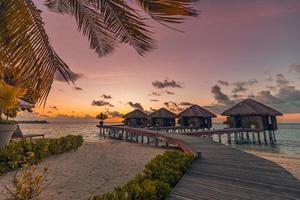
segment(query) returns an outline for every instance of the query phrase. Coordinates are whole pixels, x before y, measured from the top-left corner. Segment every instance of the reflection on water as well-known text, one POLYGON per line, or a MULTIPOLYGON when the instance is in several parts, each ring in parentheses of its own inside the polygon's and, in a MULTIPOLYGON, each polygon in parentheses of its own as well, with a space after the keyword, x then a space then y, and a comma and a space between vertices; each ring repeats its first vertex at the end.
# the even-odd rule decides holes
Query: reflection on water
MULTIPOLYGON (((282 123, 278 125, 278 130, 276 131, 276 135, 277 143, 273 145, 267 144, 269 145, 249 145, 245 144, 241 145, 237 145, 233 144, 232 146, 233 146, 240 149, 251 150, 262 151, 272 153, 279 153, 291 155, 295 155, 300 156, 300 124, 296 123, 294 124, 282 123)), ((224 124, 214 124, 214 129, 220 128, 224 128, 224 124)), ((224 135, 222 138, 222 143, 227 143, 227 136, 224 135)), ((213 139, 217 141, 217 137, 213 139)))
MULTIPOLYGON (((97 123, 52 123, 48 124, 20 124, 21 128, 24 134, 35 134, 42 133, 46 135, 46 137, 58 137, 65 136, 70 134, 75 135, 82 135, 86 141, 99 141, 99 129, 96 127, 97 123)), ((277 144, 272 146, 270 145, 235 145, 238 148, 252 150, 265 151, 273 153, 282 153, 292 155, 296 155, 300 156, 300 124, 279 124, 278 127, 279 129, 276 134, 277 140, 277 144)), ((214 129, 224 128, 222 124, 214 124, 214 129)), ((226 143, 227 137, 224 135, 222 139, 223 142, 226 143)))

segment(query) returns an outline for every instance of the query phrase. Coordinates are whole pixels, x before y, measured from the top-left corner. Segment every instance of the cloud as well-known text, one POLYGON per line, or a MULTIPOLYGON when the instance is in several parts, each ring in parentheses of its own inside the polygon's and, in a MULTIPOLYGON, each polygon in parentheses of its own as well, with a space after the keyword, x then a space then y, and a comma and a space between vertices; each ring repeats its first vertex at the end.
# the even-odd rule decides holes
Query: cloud
POLYGON ((84 90, 80 87, 74 86, 76 87, 72 87, 76 90, 80 91, 84 90))
POLYGON ((166 79, 162 81, 156 81, 152 82, 152 86, 158 89, 173 88, 183 88, 183 83, 175 81, 176 80, 168 80, 166 79))
POLYGON ((276 91, 276 87, 274 86, 269 86, 271 85, 267 86, 266 87, 266 88, 272 91, 276 91))
POLYGON ((130 101, 129 100, 128 105, 135 109, 138 109, 143 111, 144 110, 143 106, 139 103, 134 103, 130 101))
POLYGON ((109 118, 119 118, 123 116, 123 114, 117 111, 106 111, 105 114, 107 114, 109 118))
POLYGON ((150 111, 153 112, 157 111, 157 109, 155 109, 151 107, 150 106, 150 111))
POLYGON ((150 99, 151 102, 158 102, 160 100, 154 99, 150 99))
POLYGON ((285 86, 287 87, 283 87, 279 89, 278 94, 277 96, 284 101, 293 102, 298 102, 299 104, 300 100, 300 91, 298 90, 293 86, 285 86))
POLYGON ((218 80, 218 82, 220 85, 229 86, 230 84, 228 81, 218 80))
POLYGON ((230 96, 235 99, 239 99, 243 97, 243 95, 234 94, 230 96))
POLYGON ((182 106, 191 106, 195 104, 188 102, 187 102, 180 102, 179 105, 182 106))
POLYGON ((161 96, 161 93, 155 92, 151 92, 153 93, 149 94, 149 96, 153 96, 151 95, 156 96, 161 96))
POLYGON ((300 64, 293 64, 289 65, 289 67, 290 71, 295 72, 300 74, 300 64))
POLYGON ((106 101, 102 100, 93 100, 91 104, 93 106, 101 106, 99 107, 106 106, 113 107, 115 106, 110 103, 106 101))
POLYGON ((106 99, 112 99, 112 97, 113 96, 104 94, 100 96, 103 98, 106 99))
POLYGON ((230 99, 227 95, 222 92, 220 87, 217 85, 216 85, 212 87, 211 91, 214 96, 214 99, 219 103, 225 105, 232 105, 234 102, 231 100, 230 99))
POLYGON ((50 106, 48 107, 55 110, 59 110, 57 106, 50 106))
POLYGON ((282 101, 278 98, 272 95, 270 91, 261 91, 257 94, 256 99, 259 101, 263 103, 270 104, 275 104, 282 103, 282 101))
POLYGON ((171 91, 165 90, 165 93, 169 95, 174 95, 175 93, 171 91))
POLYGON ((183 108, 179 107, 175 102, 171 101, 167 102, 164 102, 164 105, 170 110, 175 112, 179 112, 183 110, 183 108))
POLYGON ((234 84, 235 88, 233 88, 232 93, 235 93, 244 92, 248 90, 246 87, 249 86, 251 86, 259 82, 255 79, 251 79, 253 80, 244 81, 240 81, 232 83, 233 86, 234 84))
POLYGON ((276 75, 276 82, 278 86, 279 87, 284 87, 289 85, 289 81, 287 80, 283 74, 280 73, 276 75))
MULTIPOLYGON (((77 73, 70 70, 69 71, 69 76, 70 76, 69 78, 70 80, 75 82, 76 81, 79 79, 83 78, 85 76, 81 73, 77 73)), ((63 76, 58 72, 56 72, 54 76, 54 78, 56 81, 65 82, 65 80, 63 76)))

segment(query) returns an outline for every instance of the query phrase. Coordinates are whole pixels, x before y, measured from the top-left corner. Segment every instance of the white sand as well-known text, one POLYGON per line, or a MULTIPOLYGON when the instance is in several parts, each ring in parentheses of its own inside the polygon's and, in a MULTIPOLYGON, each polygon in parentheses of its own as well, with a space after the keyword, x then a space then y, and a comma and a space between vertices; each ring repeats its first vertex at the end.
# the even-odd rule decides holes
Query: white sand
POLYGON ((286 169, 288 171, 295 177, 299 180, 300 180, 300 157, 292 156, 290 156, 283 154, 268 153, 255 151, 251 150, 247 150, 246 152, 251 153, 263 158, 274 162, 286 169))
MULTIPOLYGON (((86 143, 76 152, 65 153, 55 157, 51 157, 42 162, 40 166, 49 166, 49 178, 52 182, 45 191, 44 190, 39 199, 47 200, 54 199, 60 200, 79 199, 85 200, 94 195, 110 191, 117 186, 119 186, 131 179, 139 172, 143 170, 146 163, 157 155, 163 153, 164 150, 147 146, 143 146, 139 144, 132 144, 115 141, 109 142, 86 143)), ((0 191, 2 191, 4 185, 10 185, 13 178, 14 172, 7 173, 7 175, 0 177, 0 191)))

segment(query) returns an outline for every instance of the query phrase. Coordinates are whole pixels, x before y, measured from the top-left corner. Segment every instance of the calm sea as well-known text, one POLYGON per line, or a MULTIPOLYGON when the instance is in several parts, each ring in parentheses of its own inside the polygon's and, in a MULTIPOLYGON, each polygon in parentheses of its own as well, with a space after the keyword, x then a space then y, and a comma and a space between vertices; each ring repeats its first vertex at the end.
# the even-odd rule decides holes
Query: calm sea
MULTIPOLYGON (((65 136, 70 134, 77 135, 82 135, 86 141, 99 141, 99 131, 97 127, 96 128, 97 123, 50 123, 48 124, 21 124, 20 127, 24 134, 35 134, 42 133, 46 135, 46 137, 56 137, 65 136)), ((272 146, 270 145, 238 145, 235 147, 243 149, 255 150, 273 153, 277 153, 290 155, 295 156, 300 156, 300 123, 291 124, 283 123, 278 125, 278 130, 276 133, 277 140, 277 144, 272 146)), ((223 128, 223 124, 214 124, 214 128, 223 128)), ((223 141, 226 141, 225 137, 223 141)))

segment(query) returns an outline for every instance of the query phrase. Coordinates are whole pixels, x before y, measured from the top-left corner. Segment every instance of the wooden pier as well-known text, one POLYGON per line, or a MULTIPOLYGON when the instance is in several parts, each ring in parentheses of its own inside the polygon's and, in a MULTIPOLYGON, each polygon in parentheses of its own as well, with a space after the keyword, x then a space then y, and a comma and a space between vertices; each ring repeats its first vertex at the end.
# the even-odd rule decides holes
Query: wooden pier
MULTIPOLYGON (((189 135, 175 132, 167 134, 158 131, 148 130, 140 128, 133 128, 121 126, 104 126, 100 128, 101 134, 108 134, 117 139, 121 139, 133 142, 149 143, 154 140, 157 147, 160 139, 167 144, 173 144, 178 146, 182 151, 187 153, 202 156, 197 158, 188 170, 172 191, 168 198, 170 200, 192 200, 205 199, 209 200, 214 199, 237 200, 248 199, 269 200, 273 199, 292 200, 300 199, 300 182, 287 171, 278 165, 272 162, 256 156, 230 147, 210 140, 207 136, 212 134, 212 132, 207 132, 204 134, 200 131, 189 135)), ((228 133, 234 134, 233 130, 227 129, 228 133)))
POLYGON ((186 143, 194 152, 201 152, 202 158, 196 159, 180 181, 172 191, 168 198, 169 200, 216 199, 240 200, 245 199, 265 200, 282 199, 286 200, 293 199, 300 199, 300 182, 287 171, 278 165, 272 162, 256 156, 218 143, 193 136, 179 135, 174 135, 174 138, 180 139, 186 143))

